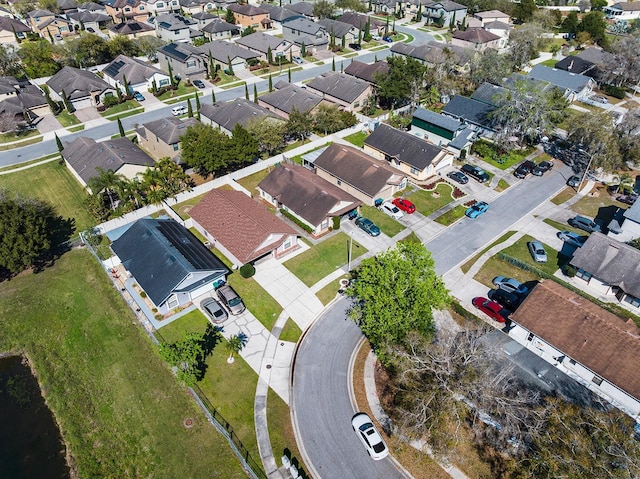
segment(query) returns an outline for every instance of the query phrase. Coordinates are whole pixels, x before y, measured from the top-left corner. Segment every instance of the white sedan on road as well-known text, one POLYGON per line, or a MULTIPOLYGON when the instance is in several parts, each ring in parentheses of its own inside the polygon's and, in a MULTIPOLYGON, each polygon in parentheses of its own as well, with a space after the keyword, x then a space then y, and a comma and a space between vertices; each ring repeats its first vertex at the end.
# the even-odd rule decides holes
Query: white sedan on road
POLYGON ((358 413, 352 417, 352 427, 365 447, 370 457, 375 460, 380 460, 388 456, 389 451, 385 443, 369 416, 365 413, 358 413))

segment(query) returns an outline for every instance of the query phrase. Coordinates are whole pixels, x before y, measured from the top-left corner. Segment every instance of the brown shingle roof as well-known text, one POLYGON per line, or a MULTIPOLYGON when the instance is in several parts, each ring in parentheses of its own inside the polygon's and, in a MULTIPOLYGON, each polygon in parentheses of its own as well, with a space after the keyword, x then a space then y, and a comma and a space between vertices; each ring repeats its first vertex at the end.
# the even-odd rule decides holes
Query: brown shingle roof
POLYGON ((488 31, 481 28, 469 28, 463 31, 458 30, 453 33, 453 38, 465 41, 476 44, 488 43, 499 39, 500 37, 488 31))
POLYGON ((533 290, 518 309, 511 316, 512 320, 533 333, 581 364, 634 397, 640 400, 640 331, 631 320, 626 321, 553 281, 541 281, 533 290))
POLYGON ((212 190, 195 206, 190 211, 191 218, 198 223, 241 262, 246 263, 256 259, 275 249, 285 242, 287 236, 297 234, 290 226, 270 212, 264 205, 258 203, 242 192, 229 190, 212 190))
POLYGON ((355 60, 344 70, 344 73, 366 81, 371 83, 375 83, 375 76, 378 74, 387 74, 390 68, 388 63, 385 61, 380 61, 370 64, 369 64, 355 60))

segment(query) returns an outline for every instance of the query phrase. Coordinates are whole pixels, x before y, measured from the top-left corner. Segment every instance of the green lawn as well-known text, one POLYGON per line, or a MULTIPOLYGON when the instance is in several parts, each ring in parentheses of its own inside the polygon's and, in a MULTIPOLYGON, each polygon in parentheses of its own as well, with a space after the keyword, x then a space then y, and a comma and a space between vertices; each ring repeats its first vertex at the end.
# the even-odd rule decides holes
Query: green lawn
POLYGON ((495 246, 505 241, 517 232, 513 231, 509 231, 496 240, 476 254, 470 259, 461 266, 461 270, 466 274, 475 262, 485 253, 490 249, 495 246))
POLYGON ((161 359, 129 308, 108 280, 102 268, 89 253, 83 250, 72 250, 58 260, 55 265, 36 275, 26 273, 0 285, 0 314, 1 320, 0 351, 21 351, 29 356, 43 389, 45 398, 55 417, 79 477, 107 477, 120 478, 149 477, 173 479, 177 477, 211 477, 212 472, 220 477, 241 479, 246 477, 226 441, 210 424, 161 359), (187 429, 182 425, 185 418, 194 418, 194 427, 187 429))
POLYGON ((505 180, 501 178, 498 182, 498 184, 495 189, 496 191, 501 192, 505 190, 510 186, 508 182, 505 180))
POLYGON ((43 136, 37 136, 12 144, 0 144, 0 151, 4 151, 22 147, 40 142, 43 140, 43 136))
MULTIPOLYGON (((344 233, 341 232, 333 236, 312 247, 308 250, 285 262, 284 265, 309 287, 313 285, 321 279, 344 265, 348 263, 348 254, 350 243, 349 237, 344 233)), ((351 249, 352 260, 367 252, 365 247, 353 241, 351 249)))
POLYGON ((377 208, 371 206, 363 205, 360 210, 362 216, 364 216, 372 220, 380 229, 383 233, 390 237, 394 236, 405 229, 406 227, 377 208))
POLYGON ((42 135, 37 129, 29 131, 11 132, 5 133, 0 134, 0 143, 14 142, 31 138, 42 135))
POLYGON ((75 125, 77 125, 81 123, 79 119, 73 114, 63 109, 56 118, 60 124, 64 127, 69 127, 75 125))
MULTIPOLYGON (((186 86, 184 82, 180 82, 178 86, 177 90, 170 90, 164 93, 157 98, 161 101, 168 100, 175 97, 179 97, 185 95, 195 92, 198 89, 194 86, 186 86)), ((186 98, 182 99, 186 101, 186 98)))
POLYGON ((608 223, 612 219, 616 209, 621 207, 628 208, 625 204, 618 202, 607 193, 605 188, 601 188, 598 196, 585 196, 571 206, 572 210, 579 214, 593 218, 597 216, 608 223))
POLYGON ((292 342, 296 343, 299 339, 302 334, 301 330, 295 322, 289 317, 279 337, 280 340, 292 342))
POLYGON ((335 298, 337 293, 340 288, 340 280, 348 277, 345 275, 331 282, 318 291, 316 295, 321 302, 326 305, 330 302, 335 298))
POLYGON ((502 170, 505 170, 522 161, 530 154, 535 150, 530 147, 520 150, 512 150, 504 152, 500 152, 495 144, 484 140, 480 140, 474 144, 473 151, 475 155, 484 161, 502 170))
POLYGON ((463 205, 459 205, 438 217, 434 221, 443 225, 448 226, 452 224, 464 216, 467 209, 467 207, 463 205))
POLYGON ((206 194, 202 194, 175 205, 171 208, 184 220, 190 218, 189 212, 193 206, 197 205, 206 194))
POLYGON ((142 108, 139 102, 135 100, 129 100, 109 108, 103 112, 100 112, 101 116, 106 117, 120 113, 127 112, 131 110, 136 110, 142 108))
POLYGON ((552 58, 544 61, 538 64, 550 67, 551 68, 555 68, 556 63, 558 63, 558 60, 552 58))
POLYGON ((349 142, 358 147, 363 147, 365 139, 369 136, 367 133, 360 131, 362 132, 357 132, 347 136, 343 139, 349 142))
POLYGON ((282 307, 252 278, 244 279, 237 271, 227 277, 229 283, 243 299, 246 306, 253 315, 264 325, 267 330, 271 331, 278 317, 282 311, 282 307))
MULTIPOLYGON (((296 459, 304 470, 304 464, 298 449, 291 422, 290 409, 288 405, 269 387, 267 399, 267 413, 269 433, 273 453, 277 464, 281 466, 281 458, 287 451, 292 459, 296 459)), ((300 477, 309 477, 304 475, 300 477)), ((298 467, 299 472, 301 467, 298 467)))
POLYGON ((575 196, 576 192, 573 188, 569 187, 568 187, 563 190, 557 195, 553 198, 552 197, 551 202, 557 205, 563 204, 574 196, 575 196))
POLYGON ((11 173, 0 175, 0 188, 6 188, 12 192, 27 196, 39 198, 48 202, 54 207, 57 213, 65 218, 71 217, 76 219, 76 232, 82 231, 94 225, 95 221, 89 214, 84 205, 86 194, 81 186, 65 165, 60 165, 58 161, 52 161, 47 163, 11 173))
POLYGON ((438 184, 434 192, 421 189, 416 189, 406 197, 415 205, 417 210, 423 215, 428 216, 453 201, 452 194, 453 190, 451 185, 445 182, 438 184))
POLYGON ((257 195, 257 187, 260 182, 273 170, 273 167, 270 167, 263 170, 257 172, 253 174, 237 180, 237 182, 246 189, 253 195, 257 195))

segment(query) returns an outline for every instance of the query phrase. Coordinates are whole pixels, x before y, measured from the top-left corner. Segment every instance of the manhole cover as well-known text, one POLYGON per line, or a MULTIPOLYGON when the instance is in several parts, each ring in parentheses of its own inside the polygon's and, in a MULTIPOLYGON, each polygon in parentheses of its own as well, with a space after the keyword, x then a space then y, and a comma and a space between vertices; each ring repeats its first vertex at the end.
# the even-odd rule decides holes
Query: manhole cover
POLYGON ((267 366, 266 364, 266 369, 271 369, 272 366, 269 364, 267 366))

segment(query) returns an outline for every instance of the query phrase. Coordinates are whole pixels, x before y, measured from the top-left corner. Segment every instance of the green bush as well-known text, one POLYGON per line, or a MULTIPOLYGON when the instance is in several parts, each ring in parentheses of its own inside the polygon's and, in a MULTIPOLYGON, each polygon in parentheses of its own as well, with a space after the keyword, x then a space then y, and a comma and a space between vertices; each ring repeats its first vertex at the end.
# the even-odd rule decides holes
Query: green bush
POLYGON ((111 95, 109 96, 105 96, 102 102, 105 107, 109 108, 116 105, 120 103, 120 102, 116 96, 111 95))
POLYGON ((624 99, 626 95, 626 92, 624 88, 611 85, 605 85, 601 88, 605 93, 618 99, 624 99))
POLYGON ((313 233, 314 229, 305 223, 304 223, 300 220, 287 211, 283 209, 280 209, 280 213, 287 218, 304 230, 309 233, 313 233))
POLYGON ((569 264, 567 264, 564 269, 564 274, 568 277, 572 278, 576 276, 577 271, 575 267, 569 264))
POLYGON ((248 263, 240 267, 239 272, 242 277, 246 279, 251 278, 255 273, 255 267, 250 263, 248 263))
POLYGON ((333 224, 333 229, 335 230, 339 230, 340 228, 341 217, 337 216, 332 218, 333 224))

